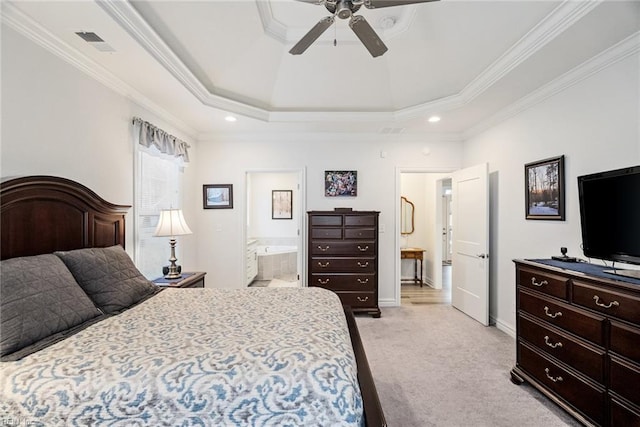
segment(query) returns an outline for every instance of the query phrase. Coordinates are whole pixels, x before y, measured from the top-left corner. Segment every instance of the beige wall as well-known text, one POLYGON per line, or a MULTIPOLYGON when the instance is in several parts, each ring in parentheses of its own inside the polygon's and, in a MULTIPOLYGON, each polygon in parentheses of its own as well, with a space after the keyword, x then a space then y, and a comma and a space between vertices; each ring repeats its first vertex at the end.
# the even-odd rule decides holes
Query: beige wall
POLYGON ((582 257, 577 177, 584 174, 640 164, 640 58, 637 53, 611 66, 475 137, 465 143, 465 165, 489 162, 491 203, 490 265, 491 271, 491 317, 505 329, 513 331, 515 324, 515 292, 513 258, 547 258, 558 254, 561 246, 567 247, 571 256, 582 257), (566 221, 534 221, 525 219, 524 182, 524 164, 561 155, 565 155, 566 221))
MULTIPOLYGON (((195 223, 194 212, 200 195, 192 183, 197 165, 197 148, 191 137, 155 115, 102 85, 7 27, 2 26, 2 75, 1 83, 2 105, 1 153, 0 172, 3 177, 43 174, 65 177, 82 183, 111 203, 134 205, 134 151, 131 122, 132 116, 139 116, 192 144, 190 152, 194 160, 185 170, 185 184, 189 190, 184 201, 185 218, 189 224, 195 223)), ((178 256, 184 269, 195 269, 195 236, 183 236, 178 247, 178 256)), ((134 251, 133 208, 127 214, 126 249, 132 256, 134 251)))
MULTIPOLYGON (((575 180, 581 174, 640 163, 639 62, 638 53, 609 66, 563 90, 551 93, 543 100, 462 143, 431 136, 318 134, 234 135, 215 140, 194 141, 193 136, 107 88, 4 26, 2 32, 2 143, 1 176, 37 174, 59 175, 80 181, 114 203, 133 204, 133 153, 130 120, 136 114, 192 143, 192 165, 186 169, 185 217, 195 233, 180 240, 180 260, 185 269, 207 270, 207 287, 243 287, 245 195, 245 171, 264 169, 303 170, 304 179, 301 204, 304 210, 348 207, 380 211, 380 298, 382 306, 399 302, 395 274, 400 170, 415 169, 441 172, 488 161, 491 175, 491 316, 502 329, 512 331, 515 324, 512 258, 548 257, 566 245, 571 255, 580 255, 579 219, 575 180), (563 222, 524 220, 523 164, 562 154, 566 155, 567 219, 563 222), (358 170, 359 190, 357 198, 324 198, 322 177, 327 169, 358 170), (234 185, 234 209, 202 210, 202 184, 229 183, 234 185)), ((128 251, 133 247, 132 217, 129 213, 127 229, 128 251)))

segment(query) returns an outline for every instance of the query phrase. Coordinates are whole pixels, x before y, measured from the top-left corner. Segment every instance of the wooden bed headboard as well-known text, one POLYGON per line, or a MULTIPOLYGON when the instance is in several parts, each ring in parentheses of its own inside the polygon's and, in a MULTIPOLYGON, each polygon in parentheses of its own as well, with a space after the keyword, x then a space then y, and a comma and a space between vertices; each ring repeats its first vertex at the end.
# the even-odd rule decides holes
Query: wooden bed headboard
POLYGON ((50 176, 29 176, 3 180, 0 184, 0 245, 1 259, 52 253, 57 250, 70 250, 91 247, 106 247, 119 244, 125 246, 125 216, 130 206, 110 204, 85 186, 69 179, 50 176))

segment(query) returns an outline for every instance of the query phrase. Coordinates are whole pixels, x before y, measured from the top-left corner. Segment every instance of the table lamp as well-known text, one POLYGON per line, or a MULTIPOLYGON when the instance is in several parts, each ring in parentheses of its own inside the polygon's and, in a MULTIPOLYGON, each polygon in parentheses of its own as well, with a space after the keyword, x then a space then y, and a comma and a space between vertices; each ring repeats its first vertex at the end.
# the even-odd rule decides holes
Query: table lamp
POLYGON ((176 241, 175 236, 192 234, 192 232, 187 225, 182 212, 180 209, 169 209, 167 210, 161 210, 159 220, 154 235, 160 237, 170 237, 171 256, 169 260, 170 264, 168 273, 164 277, 167 279, 176 279, 181 278, 181 274, 178 270, 176 263, 177 259, 175 255, 175 251, 176 241))

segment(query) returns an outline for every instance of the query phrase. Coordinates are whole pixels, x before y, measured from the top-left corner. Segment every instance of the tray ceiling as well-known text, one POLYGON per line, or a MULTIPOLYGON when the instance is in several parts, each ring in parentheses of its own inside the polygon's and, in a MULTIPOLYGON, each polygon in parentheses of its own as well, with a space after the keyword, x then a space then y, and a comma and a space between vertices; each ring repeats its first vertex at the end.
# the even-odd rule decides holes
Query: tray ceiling
POLYGON ((3 24, 8 24, 99 80, 196 134, 230 131, 322 132, 463 133, 474 129, 579 66, 612 46, 631 45, 625 51, 637 49, 640 26, 640 1, 461 1, 451 0, 373 10, 362 8, 358 13, 366 18, 390 49, 383 56, 373 59, 347 26, 347 21, 338 20, 303 55, 293 56, 287 52, 317 21, 329 14, 324 7, 292 0, 214 0, 206 1, 131 1, 3 2, 3 24), (74 33, 95 32, 104 43, 88 43, 74 33), (225 123, 222 118, 230 113, 239 118, 235 124, 225 123), (436 125, 426 121, 432 114, 443 117, 436 125))

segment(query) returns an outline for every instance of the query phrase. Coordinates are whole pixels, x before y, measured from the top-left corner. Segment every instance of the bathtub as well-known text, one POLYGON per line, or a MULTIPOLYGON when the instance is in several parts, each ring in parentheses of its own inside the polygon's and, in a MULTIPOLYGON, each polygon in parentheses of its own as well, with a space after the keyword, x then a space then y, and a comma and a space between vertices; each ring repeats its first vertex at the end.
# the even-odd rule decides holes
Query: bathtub
POLYGON ((255 280, 270 280, 274 279, 293 280, 297 280, 297 267, 298 261, 297 246, 258 245, 257 249, 258 263, 258 272, 255 280))
POLYGON ((258 245, 257 248, 257 253, 258 257, 278 254, 293 253, 297 253, 297 246, 288 246, 262 245, 258 245))

